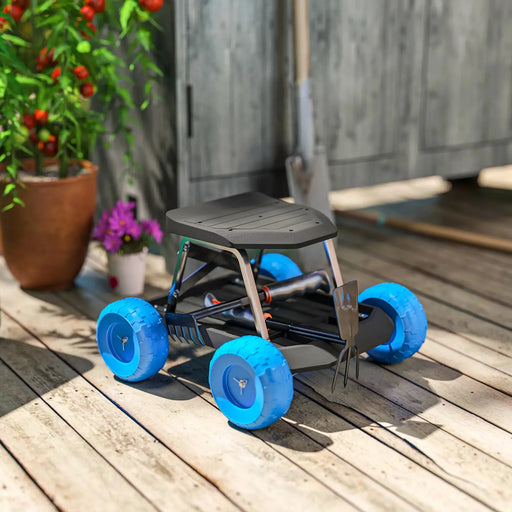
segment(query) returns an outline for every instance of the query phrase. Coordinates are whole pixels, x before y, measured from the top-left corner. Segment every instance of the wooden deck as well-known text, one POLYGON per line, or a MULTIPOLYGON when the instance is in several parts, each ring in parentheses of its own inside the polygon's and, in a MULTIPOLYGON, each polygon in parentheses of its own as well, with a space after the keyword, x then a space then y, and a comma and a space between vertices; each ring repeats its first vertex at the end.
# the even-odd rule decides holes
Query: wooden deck
MULTIPOLYGON (((512 255, 419 236, 340 218, 339 256, 345 278, 358 278, 361 288, 383 281, 397 281, 413 289, 424 305, 429 321, 428 338, 418 355, 396 366, 381 366, 362 360, 359 383, 351 379, 347 388, 330 393, 332 369, 295 376, 295 397, 286 417, 267 429, 248 433, 231 427, 212 401, 206 377, 211 351, 173 345, 168 362, 157 377, 132 386, 115 379, 97 354, 94 323, 101 309, 114 298, 106 288, 103 260, 93 250, 74 290, 56 293, 23 292, 11 278, 0 256, 0 299, 3 313, 0 334, 0 511, 89 510, 93 511, 198 510, 310 511, 371 510, 510 510, 512 499, 512 255)), ((512 238, 512 190, 466 188, 442 194, 431 180, 389 191, 376 188, 364 193, 364 200, 380 198, 379 202, 402 201, 378 207, 390 215, 403 215, 512 238)), ((165 294, 171 282, 160 257, 151 257, 148 270, 146 296, 165 294)), ((337 200, 354 207, 360 192, 344 192, 337 200)))

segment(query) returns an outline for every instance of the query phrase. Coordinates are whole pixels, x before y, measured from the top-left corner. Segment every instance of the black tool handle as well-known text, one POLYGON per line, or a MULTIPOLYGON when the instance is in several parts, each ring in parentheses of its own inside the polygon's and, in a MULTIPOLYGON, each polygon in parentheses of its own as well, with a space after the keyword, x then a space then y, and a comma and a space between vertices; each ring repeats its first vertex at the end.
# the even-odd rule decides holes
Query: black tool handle
POLYGON ((262 291, 265 295, 264 300, 267 304, 276 301, 285 300, 294 296, 302 296, 309 293, 313 293, 319 290, 329 292, 331 288, 330 280, 326 271, 322 270, 318 270, 285 280, 276 282, 262 287, 262 291))

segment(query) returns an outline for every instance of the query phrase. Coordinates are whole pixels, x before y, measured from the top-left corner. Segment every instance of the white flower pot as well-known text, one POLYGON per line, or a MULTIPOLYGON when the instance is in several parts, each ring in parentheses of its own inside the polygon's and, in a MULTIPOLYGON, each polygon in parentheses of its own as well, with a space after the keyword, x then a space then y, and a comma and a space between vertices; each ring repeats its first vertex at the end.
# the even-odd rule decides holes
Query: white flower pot
POLYGON ((142 252, 130 254, 122 254, 116 253, 112 254, 108 253, 108 275, 109 285, 113 292, 122 296, 136 296, 142 294, 144 290, 145 273, 146 259, 148 250, 145 247, 142 252))

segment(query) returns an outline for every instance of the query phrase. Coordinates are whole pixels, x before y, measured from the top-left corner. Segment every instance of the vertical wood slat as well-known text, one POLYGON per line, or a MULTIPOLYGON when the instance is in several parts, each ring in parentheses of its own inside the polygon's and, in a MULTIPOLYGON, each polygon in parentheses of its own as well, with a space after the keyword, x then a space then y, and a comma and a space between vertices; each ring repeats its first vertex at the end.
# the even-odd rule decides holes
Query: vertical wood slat
MULTIPOLYGON (((312 32, 312 62, 313 92, 316 104, 325 103, 322 109, 323 119, 317 119, 317 123, 326 125, 321 131, 327 135, 325 143, 330 161, 343 160, 394 152, 395 146, 395 125, 397 100, 396 78, 399 65, 398 54, 398 42, 400 33, 398 26, 401 3, 397 0, 376 3, 369 0, 345 0, 341 2, 336 0, 328 2, 312 2, 311 11, 323 11, 326 24, 321 32, 312 32)), ((320 15, 316 12, 312 16, 317 20, 320 15)))
MULTIPOLYGON (((281 148, 287 135, 284 131, 280 133, 281 123, 276 123, 275 119, 282 118, 286 105, 282 98, 286 97, 282 76, 287 74, 283 64, 287 50, 281 42, 286 36, 282 31, 284 7, 282 3, 235 2, 222 1, 191 2, 187 5, 188 15, 187 62, 189 81, 194 87, 194 114, 195 136, 189 143, 191 180, 246 174, 270 169, 276 160, 276 148, 281 148)), ((284 155, 281 149, 281 167, 284 162, 284 155)))
POLYGON ((511 3, 497 0, 436 0, 431 2, 428 10, 429 24, 426 53, 425 114, 425 147, 430 148, 468 144, 510 138, 512 134, 510 119, 512 114, 512 86, 510 78, 512 71, 512 35, 508 27, 512 13, 511 3))
POLYGON ((211 174, 213 169, 220 173, 230 169, 232 161, 230 148, 232 139, 230 117, 231 111, 227 107, 227 98, 231 98, 233 94, 230 75, 231 61, 231 32, 232 0, 193 0, 186 3, 188 17, 187 24, 187 57, 188 83, 194 86, 194 138, 189 140, 189 179, 194 179, 211 174))

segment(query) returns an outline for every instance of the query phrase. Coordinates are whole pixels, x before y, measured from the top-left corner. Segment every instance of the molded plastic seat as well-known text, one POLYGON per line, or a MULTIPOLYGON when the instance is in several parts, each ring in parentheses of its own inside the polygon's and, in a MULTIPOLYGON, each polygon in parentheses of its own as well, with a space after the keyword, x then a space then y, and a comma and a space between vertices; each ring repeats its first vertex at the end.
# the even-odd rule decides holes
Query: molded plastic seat
POLYGON ((254 249, 298 248, 335 237, 337 233, 336 227, 325 215, 308 206, 293 204, 256 192, 250 192, 207 202, 199 205, 180 208, 168 211, 166 216, 167 230, 171 233, 228 247, 254 249))

